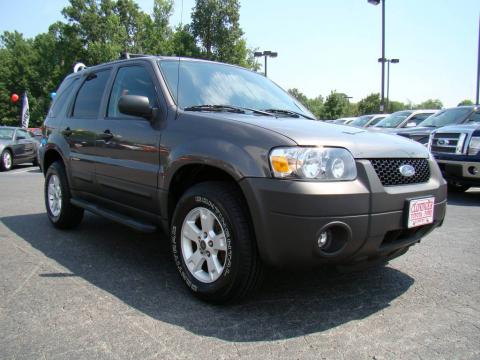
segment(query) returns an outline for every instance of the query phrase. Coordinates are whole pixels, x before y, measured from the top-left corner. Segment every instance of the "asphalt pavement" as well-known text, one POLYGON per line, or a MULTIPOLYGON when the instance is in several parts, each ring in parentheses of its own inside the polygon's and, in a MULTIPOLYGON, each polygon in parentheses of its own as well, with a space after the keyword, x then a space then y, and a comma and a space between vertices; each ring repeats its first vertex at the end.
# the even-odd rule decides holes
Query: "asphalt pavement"
POLYGON ((294 359, 480 359, 480 189, 472 189, 464 194, 450 196, 445 224, 405 254, 387 266, 354 273, 342 274, 328 268, 304 272, 271 271, 260 291, 247 301, 233 306, 213 306, 194 299, 180 280, 172 263, 166 237, 160 234, 144 235, 93 215, 87 215, 80 227, 71 231, 60 231, 51 226, 46 216, 43 200, 43 176, 36 167, 17 167, 12 172, 0 173, 0 359, 294 359))

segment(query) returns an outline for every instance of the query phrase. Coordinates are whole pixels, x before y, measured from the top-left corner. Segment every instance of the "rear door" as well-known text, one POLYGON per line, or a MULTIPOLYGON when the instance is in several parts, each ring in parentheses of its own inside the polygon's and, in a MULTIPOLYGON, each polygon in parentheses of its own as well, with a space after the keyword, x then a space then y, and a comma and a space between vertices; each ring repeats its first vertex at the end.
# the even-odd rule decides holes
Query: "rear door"
POLYGON ((151 107, 158 107, 160 99, 157 80, 149 62, 137 61, 122 65, 117 68, 114 81, 105 108, 104 117, 97 122, 96 145, 96 179, 98 186, 98 195, 107 200, 152 213, 158 213, 157 188, 157 181, 160 163, 159 146, 161 133, 157 122, 138 117, 129 116, 121 113, 118 108, 119 99, 123 95, 138 95, 148 97, 151 107))
POLYGON ((96 71, 92 71, 86 74, 81 81, 83 81, 76 94, 73 105, 66 120, 62 122, 62 133, 69 147, 69 160, 72 189, 83 192, 90 193, 95 193, 95 168, 94 164, 95 138, 95 126, 98 119, 100 106, 104 95, 105 89, 111 73, 110 67, 96 71))

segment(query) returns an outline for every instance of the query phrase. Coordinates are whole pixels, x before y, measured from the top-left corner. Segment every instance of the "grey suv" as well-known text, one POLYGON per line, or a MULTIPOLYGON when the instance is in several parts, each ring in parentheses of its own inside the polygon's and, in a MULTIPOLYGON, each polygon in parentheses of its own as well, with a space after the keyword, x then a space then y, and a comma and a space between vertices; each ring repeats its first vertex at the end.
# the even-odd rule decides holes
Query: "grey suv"
POLYGON ((168 233, 174 261, 183 281, 194 294, 205 300, 219 303, 241 298, 257 286, 265 265, 297 267, 333 264, 355 267, 387 261, 406 252, 409 247, 442 223, 445 214, 446 184, 437 165, 424 146, 397 136, 375 134, 359 129, 320 122, 298 102, 264 76, 235 66, 199 60, 146 56, 102 64, 67 76, 59 88, 57 96, 45 121, 47 142, 40 152, 45 176, 45 199, 48 217, 57 228, 71 228, 79 224, 85 209, 140 231, 153 232, 159 227, 168 233))

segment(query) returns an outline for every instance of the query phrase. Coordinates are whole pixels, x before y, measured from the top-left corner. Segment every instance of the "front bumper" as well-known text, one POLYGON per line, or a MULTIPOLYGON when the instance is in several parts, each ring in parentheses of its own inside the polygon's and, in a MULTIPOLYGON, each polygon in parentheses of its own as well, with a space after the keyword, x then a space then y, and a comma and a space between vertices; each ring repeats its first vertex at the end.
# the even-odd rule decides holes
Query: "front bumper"
POLYGON ((464 161, 440 159, 437 158, 437 162, 440 168, 445 179, 464 185, 475 186, 480 186, 480 162, 478 161, 474 162, 466 160, 464 161), (476 173, 472 170, 475 169, 476 173))
POLYGON ((346 264, 392 257, 418 241, 436 227, 442 224, 445 215, 446 201, 446 185, 437 166, 434 161, 430 160, 431 178, 427 183, 386 187, 382 185, 370 162, 366 160, 357 160, 358 177, 356 181, 326 183, 258 178, 245 178, 240 183, 248 203, 253 222, 260 254, 265 263, 275 266, 310 266, 320 264, 346 264), (429 225, 407 230, 405 212, 406 200, 425 196, 435 196, 434 223, 429 225), (317 241, 321 232, 330 226, 338 231, 334 234, 346 239, 342 246, 335 251, 326 253, 318 248, 317 241))

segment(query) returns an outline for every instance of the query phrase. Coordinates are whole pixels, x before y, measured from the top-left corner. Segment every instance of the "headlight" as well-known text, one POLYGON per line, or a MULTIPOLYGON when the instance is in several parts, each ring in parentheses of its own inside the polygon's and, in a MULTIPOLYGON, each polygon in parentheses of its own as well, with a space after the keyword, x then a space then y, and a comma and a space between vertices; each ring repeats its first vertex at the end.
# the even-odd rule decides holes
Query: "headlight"
POLYGON ((270 154, 270 162, 274 177, 281 178, 314 180, 321 181, 331 181, 354 180, 357 175, 355 160, 349 151, 343 148, 303 147, 291 147, 287 148, 277 148, 272 150, 270 154))
POLYGON ((469 144, 468 151, 468 155, 475 155, 479 154, 480 150, 480 137, 474 136, 472 136, 469 144))

